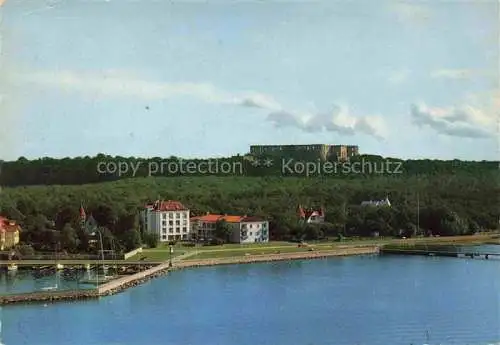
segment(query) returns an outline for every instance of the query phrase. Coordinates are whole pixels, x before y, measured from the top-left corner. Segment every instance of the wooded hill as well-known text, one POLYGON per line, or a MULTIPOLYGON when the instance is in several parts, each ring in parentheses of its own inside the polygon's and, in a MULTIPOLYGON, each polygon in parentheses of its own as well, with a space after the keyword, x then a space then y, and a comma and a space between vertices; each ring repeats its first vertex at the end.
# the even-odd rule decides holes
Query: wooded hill
MULTIPOLYGON (((0 197, 0 213, 21 223, 23 227, 22 241, 40 250, 53 250, 57 242, 68 251, 88 251, 88 236, 78 232, 78 213, 81 202, 103 229, 105 246, 109 246, 112 238, 124 249, 133 248, 142 241, 152 241, 141 234, 138 213, 145 203, 159 198, 178 200, 190 208, 193 215, 209 212, 263 216, 270 219, 271 239, 314 239, 341 234, 348 236, 368 236, 374 232, 389 236, 422 234, 430 231, 436 235, 456 235, 497 228, 499 223, 500 187, 498 162, 476 162, 417 160, 404 161, 393 159, 388 161, 401 162, 402 173, 333 174, 309 177, 283 176, 280 166, 274 170, 254 167, 251 161, 239 156, 228 158, 226 162, 245 161, 245 176, 232 176, 225 174, 218 176, 197 175, 145 177, 147 169, 139 170, 135 177, 98 173, 96 167, 99 162, 136 162, 141 159, 100 156, 58 160, 47 158, 31 161, 22 158, 14 162, 3 162, 0 178, 3 188, 0 197), (317 227, 302 227, 297 225, 297 207, 300 203, 304 206, 325 207, 327 224, 317 227), (386 198, 390 199, 392 208, 360 207, 360 203, 365 200, 386 198), (420 217, 417 221, 417 199, 420 206, 420 217)), ((360 156, 364 161, 383 162, 384 158, 375 156, 360 156)))

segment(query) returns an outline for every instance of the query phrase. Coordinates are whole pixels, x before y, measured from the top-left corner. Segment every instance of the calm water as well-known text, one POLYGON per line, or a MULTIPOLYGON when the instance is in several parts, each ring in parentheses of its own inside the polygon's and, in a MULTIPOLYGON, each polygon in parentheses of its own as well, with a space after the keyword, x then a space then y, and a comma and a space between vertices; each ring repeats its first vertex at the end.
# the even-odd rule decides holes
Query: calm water
MULTIPOLYGON (((30 270, 21 269, 11 272, 4 271, 0 272, 0 294, 11 294, 32 292, 39 291, 49 288, 53 290, 67 290, 90 289, 95 288, 95 286, 87 283, 85 283, 85 279, 95 279, 96 275, 96 270, 84 270, 68 272, 61 271, 55 272, 55 270, 48 274, 40 275, 30 270)), ((102 269, 99 274, 99 278, 103 276, 102 269)))
POLYGON ((365 256, 289 262, 211 267, 179 271, 114 296, 95 301, 43 305, 9 306, 2 308, 2 340, 5 345, 28 344, 44 345, 49 344, 95 345, 122 344, 153 345, 158 344, 229 345, 360 344, 488 344, 500 341, 500 262, 495 260, 480 260, 434 257, 408 256, 365 256))

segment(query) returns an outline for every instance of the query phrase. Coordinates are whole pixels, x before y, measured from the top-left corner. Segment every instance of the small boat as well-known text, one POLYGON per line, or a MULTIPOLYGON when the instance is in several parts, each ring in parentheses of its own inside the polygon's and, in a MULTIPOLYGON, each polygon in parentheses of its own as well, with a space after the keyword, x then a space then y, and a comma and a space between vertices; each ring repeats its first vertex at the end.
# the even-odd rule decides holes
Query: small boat
POLYGON ((64 265, 58 263, 57 265, 56 263, 56 269, 59 270, 60 270, 64 269, 64 265))
POLYGON ((16 264, 10 264, 7 266, 7 270, 10 271, 17 271, 18 267, 16 264))

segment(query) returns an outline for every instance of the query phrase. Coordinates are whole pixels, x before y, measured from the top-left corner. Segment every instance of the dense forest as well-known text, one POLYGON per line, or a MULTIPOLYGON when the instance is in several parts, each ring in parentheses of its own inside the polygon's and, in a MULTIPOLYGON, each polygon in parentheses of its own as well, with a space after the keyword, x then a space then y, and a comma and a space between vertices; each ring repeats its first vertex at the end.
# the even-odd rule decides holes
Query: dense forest
MULTIPOLYGON (((448 235, 465 234, 494 229, 499 225, 500 186, 498 162, 476 162, 419 160, 405 161, 390 158, 386 161, 401 162, 400 173, 384 173, 376 172, 323 174, 306 177, 299 174, 284 174, 281 167, 266 169, 253 165, 249 158, 241 156, 224 159, 228 162, 244 162, 244 174, 173 174, 148 177, 148 162, 163 162, 158 158, 147 160, 99 155, 95 157, 56 159, 45 158, 31 161, 21 158, 13 162, 2 162, 0 182, 3 187, 0 196, 0 214, 18 221, 22 227, 21 239, 25 250, 27 245, 39 251, 50 251, 60 248, 69 252, 87 252, 92 250, 89 241, 90 235, 79 228, 79 209, 82 202, 87 213, 95 219, 103 235, 104 246, 108 248, 113 244, 124 250, 131 249, 145 242, 154 245, 155 240, 142 233, 138 213, 146 203, 160 198, 178 200, 190 208, 193 215, 209 212, 263 216, 270 220, 271 237, 276 240, 309 239, 338 236, 369 236, 377 232, 382 236, 448 235), (327 222, 320 226, 298 226, 297 209, 298 204, 313 207, 325 206, 327 222), (96 166, 101 162, 122 162, 143 167, 122 176, 100 173, 96 166), (365 200, 386 198, 390 199, 392 207, 361 207, 360 203, 365 200)), ((362 156, 357 159, 376 163, 385 161, 381 156, 362 156)), ((172 157, 167 161, 176 162, 178 158, 172 157)))

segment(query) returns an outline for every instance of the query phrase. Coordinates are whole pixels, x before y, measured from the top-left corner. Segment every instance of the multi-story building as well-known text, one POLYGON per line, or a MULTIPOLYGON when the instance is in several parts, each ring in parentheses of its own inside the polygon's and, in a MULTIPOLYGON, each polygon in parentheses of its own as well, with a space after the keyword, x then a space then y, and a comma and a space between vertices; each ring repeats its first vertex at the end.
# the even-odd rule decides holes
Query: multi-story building
POLYGON ((312 144, 314 145, 254 145, 250 146, 250 154, 255 156, 268 155, 273 156, 288 157, 302 159, 338 160, 347 160, 351 157, 355 156, 359 154, 358 146, 345 145, 312 144))
POLYGON ((303 207, 299 205, 298 208, 299 223, 315 224, 319 224, 324 222, 325 220, 325 214, 323 206, 319 209, 315 209, 311 208, 308 209, 303 207))
POLYGON ((347 148, 347 159, 352 158, 350 157, 358 156, 359 154, 359 150, 358 146, 352 145, 348 145, 347 148))
POLYGON ((156 234, 161 242, 175 241, 180 240, 188 240, 190 232, 190 210, 178 201, 171 201, 173 200, 163 201, 158 200, 151 204, 146 205, 141 216, 144 229, 146 232, 156 234))
POLYGON ((269 223, 267 220, 257 217, 226 215, 213 214, 207 213, 206 215, 194 217, 191 218, 191 234, 195 235, 197 239, 202 241, 206 240, 210 240, 215 237, 214 233, 216 229, 216 225, 218 221, 225 221, 232 230, 230 241, 234 243, 244 243, 267 242, 269 241, 269 223))
POLYGON ((20 239, 20 233, 21 229, 19 225, 15 221, 7 219, 7 218, 0 216, 0 250, 5 250, 13 247, 19 243, 20 239))

